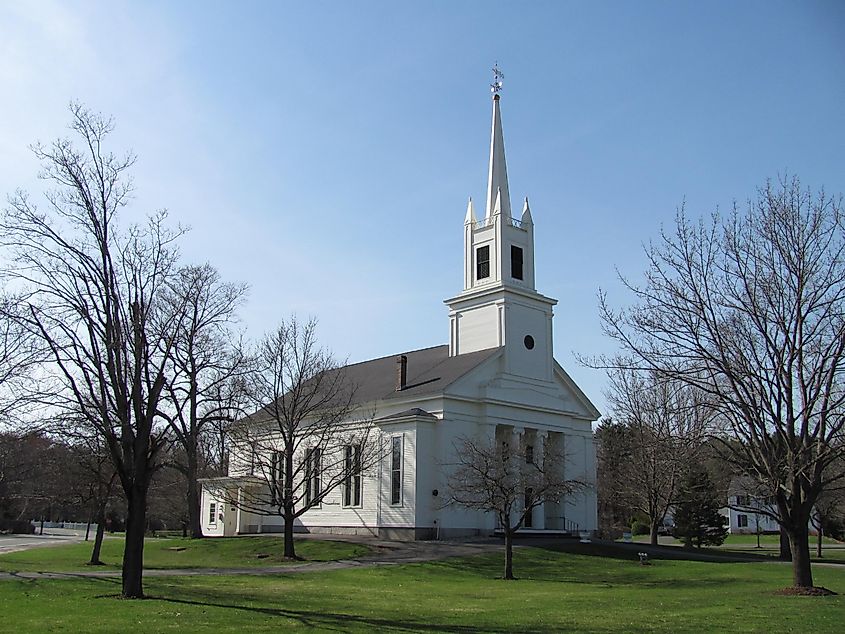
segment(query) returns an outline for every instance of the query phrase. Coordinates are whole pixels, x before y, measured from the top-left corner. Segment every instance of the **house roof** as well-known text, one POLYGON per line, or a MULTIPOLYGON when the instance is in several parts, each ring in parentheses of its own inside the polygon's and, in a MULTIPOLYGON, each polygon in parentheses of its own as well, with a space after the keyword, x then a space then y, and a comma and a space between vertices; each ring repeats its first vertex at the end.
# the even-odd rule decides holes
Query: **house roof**
POLYGON ((412 408, 398 413, 393 414, 376 419, 378 422, 388 422, 388 421, 405 419, 415 417, 432 419, 437 420, 435 415, 420 408, 412 408))
POLYGON ((355 401, 359 403, 419 396, 423 396, 441 393, 450 385, 483 362, 498 352, 501 348, 492 348, 455 356, 449 356, 449 345, 441 345, 379 358, 346 366, 344 370, 349 380, 355 388, 355 401), (407 357, 406 388, 396 391, 397 359, 401 354, 407 357))
POLYGON ((741 475, 732 477, 728 489, 728 496, 743 495, 748 495, 754 497, 767 496, 770 494, 768 488, 754 479, 746 475, 741 475))
MULTIPOLYGON (((344 366, 336 370, 344 373, 344 380, 354 388, 353 406, 377 401, 442 394, 447 387, 489 358, 493 356, 502 349, 497 347, 455 356, 449 356, 449 345, 443 345, 396 354, 344 366), (401 355, 407 357, 405 389, 396 390, 397 376, 397 358, 401 355)), ((241 420, 257 422, 266 417, 265 407, 241 420)), ((411 414, 410 410, 402 414, 411 414)))

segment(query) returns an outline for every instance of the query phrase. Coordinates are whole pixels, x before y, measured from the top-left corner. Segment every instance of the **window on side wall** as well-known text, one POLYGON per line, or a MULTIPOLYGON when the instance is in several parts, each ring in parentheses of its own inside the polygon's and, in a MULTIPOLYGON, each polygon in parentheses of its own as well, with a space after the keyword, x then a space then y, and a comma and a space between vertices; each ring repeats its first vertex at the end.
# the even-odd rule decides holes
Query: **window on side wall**
POLYGON ((529 529, 533 527, 533 508, 530 508, 534 501, 533 489, 529 488, 526 488, 524 496, 524 509, 526 509, 524 516, 524 527, 529 529))
POLYGON ((344 449, 344 469, 347 474, 344 484, 343 499, 344 506, 351 507, 361 506, 362 483, 361 468, 361 449, 359 445, 347 445, 344 449))
POLYGON ((306 472, 305 476, 306 482, 306 506, 315 506, 320 503, 321 487, 321 449, 316 447, 308 451, 306 457, 306 472))
POLYGON ((217 506, 216 502, 211 502, 209 506, 209 512, 208 525, 216 525, 217 506))
POLYGON ((270 476, 270 482, 271 504, 275 507, 283 502, 284 473, 284 453, 280 451, 273 451, 271 455, 270 476))
POLYGON ((403 436, 393 436, 391 439, 391 467, 390 488, 391 494, 390 503, 394 505, 402 505, 402 472, 403 450, 403 436))
POLYGON ((737 514, 737 526, 741 528, 744 528, 748 526, 748 519, 747 515, 743 514, 739 514, 738 516, 737 514))

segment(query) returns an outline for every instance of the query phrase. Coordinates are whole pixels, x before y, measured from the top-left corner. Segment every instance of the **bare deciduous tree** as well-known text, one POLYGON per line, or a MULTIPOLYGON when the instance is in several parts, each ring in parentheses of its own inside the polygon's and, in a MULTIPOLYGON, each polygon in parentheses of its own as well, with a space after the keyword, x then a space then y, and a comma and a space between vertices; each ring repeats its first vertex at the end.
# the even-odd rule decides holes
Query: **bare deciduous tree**
POLYGON ((845 490, 838 488, 834 490, 823 491, 816 502, 812 517, 812 525, 817 530, 816 551, 816 557, 823 558, 823 540, 830 530, 838 525, 840 528, 845 525, 845 490))
MULTIPOLYGON (((89 528, 91 522, 97 525, 89 565, 103 565, 100 555, 105 532, 106 514, 114 492, 117 473, 105 443, 101 435, 87 425, 76 426, 76 432, 68 446, 75 463, 73 470, 77 477, 77 495, 80 505, 89 509, 89 528)), ((86 532, 86 542, 88 537, 86 532)))
POLYGON ((609 372, 610 384, 607 396, 626 440, 624 455, 615 456, 617 462, 614 481, 602 483, 610 487, 635 510, 645 515, 649 521, 651 545, 657 545, 659 528, 676 497, 679 485, 694 453, 703 440, 706 429, 706 417, 710 410, 701 393, 687 385, 675 380, 662 378, 656 371, 641 372, 621 367, 609 372))
POLYGON ((37 399, 38 392, 35 371, 46 356, 44 347, 40 345, 40 340, 28 329, 20 318, 23 305, 16 295, 6 294, 0 297, 0 426, 21 424, 20 415, 27 410, 27 404, 37 399))
POLYGON ((308 510, 320 505, 330 493, 341 487, 345 506, 361 506, 363 478, 379 461, 381 448, 370 412, 361 410, 355 403, 355 386, 351 384, 347 373, 318 342, 315 319, 301 324, 296 318, 290 318, 265 337, 258 347, 258 368, 252 380, 253 395, 261 409, 230 427, 232 450, 240 459, 242 469, 253 475, 253 486, 242 486, 240 497, 226 501, 257 514, 282 516, 284 523, 284 557, 296 558, 293 536, 294 522, 308 510))
POLYGON ((71 127, 80 142, 79 148, 69 139, 59 139, 49 146, 36 145, 33 150, 43 165, 41 176, 53 188, 46 193, 47 209, 42 213, 22 191, 12 197, 1 224, 2 240, 13 263, 7 272, 22 288, 21 323, 40 337, 50 354, 50 369, 60 388, 45 398, 45 406, 80 414, 105 442, 127 499, 128 515, 123 561, 122 594, 128 598, 142 598, 143 550, 148 488, 165 435, 156 430, 156 420, 165 380, 164 365, 171 352, 174 315, 161 296, 172 274, 176 257, 174 241, 180 233, 166 229, 164 212, 155 213, 145 224, 118 226, 119 214, 131 198, 132 186, 128 174, 135 157, 110 154, 105 144, 114 122, 73 103, 71 127))
POLYGON ((532 446, 524 444, 516 448, 497 443, 494 439, 464 438, 459 438, 454 448, 456 463, 444 465, 447 478, 447 493, 444 503, 494 514, 504 535, 505 547, 504 579, 513 579, 513 538, 535 508, 546 502, 559 502, 562 497, 583 488, 586 484, 585 480, 566 479, 564 466, 565 456, 549 442, 544 443, 542 452, 535 453, 532 446))
POLYGON ((174 323, 175 328, 173 352, 167 366, 168 375, 162 412, 183 452, 184 461, 176 461, 173 466, 185 476, 189 532, 192 538, 202 538, 197 480, 201 468, 203 440, 221 422, 234 420, 241 412, 238 406, 242 399, 240 379, 249 371, 248 360, 233 329, 237 311, 247 291, 246 284, 221 283, 219 274, 211 265, 181 267, 168 294, 174 311, 183 310, 182 318, 174 323))
POLYGON ((647 248, 648 266, 642 286, 627 282, 636 304, 625 310, 613 310, 603 292, 599 299, 604 329, 640 367, 657 371, 708 393, 724 425, 722 432, 737 440, 723 445, 739 472, 747 473, 775 493, 777 520, 788 535, 793 556, 793 581, 796 588, 813 586, 807 528, 813 506, 820 493, 845 475, 834 464, 837 451, 841 451, 845 400, 842 379, 845 368, 845 228, 841 200, 803 190, 797 178, 763 186, 744 214, 737 209, 724 220, 715 215, 710 222, 690 222, 681 209, 673 233, 663 233, 659 242, 647 248))

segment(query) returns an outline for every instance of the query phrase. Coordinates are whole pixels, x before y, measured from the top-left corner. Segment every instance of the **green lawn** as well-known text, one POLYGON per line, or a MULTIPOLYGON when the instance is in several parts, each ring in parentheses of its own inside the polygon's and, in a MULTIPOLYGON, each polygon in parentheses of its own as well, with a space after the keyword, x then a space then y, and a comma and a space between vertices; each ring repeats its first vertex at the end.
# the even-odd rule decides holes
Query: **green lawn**
MULTIPOLYGON (((715 548, 706 548, 704 552, 736 554, 746 554, 754 556, 760 556, 779 557, 779 535, 775 534, 760 535, 761 548, 757 548, 757 535, 749 535, 733 534, 728 536, 722 546, 715 548)), ((845 561, 845 543, 824 537, 823 542, 822 559, 817 559, 816 554, 817 537, 810 537, 810 554, 814 561, 845 561)), ((682 542, 678 540, 671 540, 667 543, 661 538, 661 544, 683 546, 682 542)), ((648 536, 637 536, 636 541, 640 543, 648 543, 648 536)))
MULTIPOLYGON (((258 567, 289 563, 282 558, 282 540, 280 536, 256 536, 232 538, 210 538, 198 540, 179 538, 148 538, 145 543, 145 567, 149 569, 198 568, 219 567, 258 567)), ((0 555, 0 571, 52 571, 119 570, 122 562, 123 538, 106 538, 103 544, 101 559, 106 565, 93 567, 86 565, 90 558, 92 542, 46 547, 0 555)), ((370 551, 366 546, 335 541, 321 540, 296 540, 297 555, 308 561, 326 561, 358 557, 370 551)))
MULTIPOLYGON (((775 595, 772 591, 790 584, 790 567, 775 563, 709 563, 661 560, 644 567, 631 560, 521 548, 516 553, 517 582, 500 581, 501 556, 493 554, 462 560, 270 576, 146 578, 147 601, 118 600, 119 581, 82 579, 69 581, 17 580, 0 582, 0 631, 33 632, 189 631, 194 632, 261 631, 288 629, 336 631, 435 632, 707 632, 711 631, 788 632, 841 632, 845 597, 796 597, 775 595)), ((845 593, 845 568, 815 567, 816 583, 845 593)))
MULTIPOLYGON (((732 534, 727 536, 724 546, 743 545, 752 545, 756 546, 757 540, 756 534, 732 534)), ((779 545, 779 534, 760 534, 760 542, 763 547, 768 545, 778 547, 779 545)), ((828 537, 823 537, 823 546, 828 545, 836 545, 845 546, 843 543, 828 537)), ((810 540, 811 547, 815 548, 817 537, 811 535, 810 540)))
MULTIPOLYGON (((776 557, 779 555, 779 535, 760 535, 760 542, 761 547, 757 549, 757 535, 730 535, 719 549, 729 551, 733 553, 738 552, 776 557)), ((829 538, 823 538, 822 559, 816 557, 817 547, 817 537, 810 537, 810 554, 814 561, 845 561, 845 544, 829 538)))

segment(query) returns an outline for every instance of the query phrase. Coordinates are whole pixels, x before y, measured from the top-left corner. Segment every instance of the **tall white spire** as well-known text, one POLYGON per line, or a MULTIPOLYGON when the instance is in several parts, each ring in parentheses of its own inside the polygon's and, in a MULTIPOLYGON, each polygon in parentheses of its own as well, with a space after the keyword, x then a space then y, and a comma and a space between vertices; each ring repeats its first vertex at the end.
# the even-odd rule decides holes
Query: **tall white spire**
POLYGON ((494 91, 493 102, 493 110, 487 195, 487 200, 485 217, 490 218, 495 212, 498 198, 501 208, 501 215, 510 219, 511 211, 502 127, 499 101, 500 97, 497 91, 494 91))
POLYGON ((471 199, 468 203, 464 223, 463 291, 447 301, 450 311, 450 357, 490 348, 505 347, 503 373, 539 381, 553 381, 552 309, 557 301, 537 293, 535 281, 534 225, 528 199, 512 210, 508 183, 500 108, 501 73, 496 65, 494 69, 493 96, 493 109, 486 205, 483 216, 476 218, 471 199))

